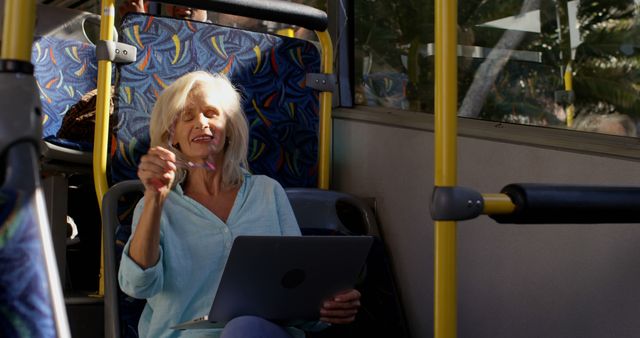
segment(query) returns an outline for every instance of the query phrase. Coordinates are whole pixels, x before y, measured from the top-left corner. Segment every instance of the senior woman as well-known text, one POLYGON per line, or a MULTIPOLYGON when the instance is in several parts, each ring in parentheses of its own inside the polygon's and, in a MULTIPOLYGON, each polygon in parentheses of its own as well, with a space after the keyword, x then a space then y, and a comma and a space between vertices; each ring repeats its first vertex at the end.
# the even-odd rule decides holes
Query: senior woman
MULTIPOLYGON (((195 330, 177 331, 169 328, 174 325, 203 315, 208 312, 234 238, 239 235, 272 235, 299 236, 300 231, 284 190, 275 180, 261 175, 252 175, 247 170, 248 124, 240 105, 240 96, 225 76, 204 72, 194 72, 183 76, 162 92, 153 109, 150 122, 151 149, 141 158, 138 175, 145 188, 144 197, 135 208, 132 235, 125 247, 119 271, 119 282, 123 291, 133 297, 148 299, 139 323, 139 337, 221 336, 226 337, 304 337, 304 332, 297 328, 283 327, 258 317, 242 316, 231 321, 221 330, 195 330)), ((360 304, 360 293, 356 290, 347 290, 324 302, 320 312, 320 321, 309 326, 317 327, 352 322, 360 304)))

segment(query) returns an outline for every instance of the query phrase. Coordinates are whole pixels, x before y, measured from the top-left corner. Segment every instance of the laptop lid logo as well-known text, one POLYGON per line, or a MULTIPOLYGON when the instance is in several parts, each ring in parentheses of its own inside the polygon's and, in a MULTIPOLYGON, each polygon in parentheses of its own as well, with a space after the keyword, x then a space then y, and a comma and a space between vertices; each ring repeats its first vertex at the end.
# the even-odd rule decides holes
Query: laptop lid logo
POLYGON ((304 271, 296 268, 289 271, 285 273, 281 281, 282 286, 287 289, 292 289, 297 287, 303 283, 306 278, 306 275, 304 271))

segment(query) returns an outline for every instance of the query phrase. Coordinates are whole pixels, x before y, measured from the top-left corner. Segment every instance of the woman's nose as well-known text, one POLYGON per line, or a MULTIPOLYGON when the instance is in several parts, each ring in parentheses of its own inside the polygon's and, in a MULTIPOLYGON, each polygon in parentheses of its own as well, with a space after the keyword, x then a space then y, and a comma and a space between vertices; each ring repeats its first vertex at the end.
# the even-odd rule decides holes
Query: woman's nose
POLYGON ((198 122, 196 126, 196 129, 200 129, 209 128, 209 119, 204 113, 200 113, 198 116, 198 122))

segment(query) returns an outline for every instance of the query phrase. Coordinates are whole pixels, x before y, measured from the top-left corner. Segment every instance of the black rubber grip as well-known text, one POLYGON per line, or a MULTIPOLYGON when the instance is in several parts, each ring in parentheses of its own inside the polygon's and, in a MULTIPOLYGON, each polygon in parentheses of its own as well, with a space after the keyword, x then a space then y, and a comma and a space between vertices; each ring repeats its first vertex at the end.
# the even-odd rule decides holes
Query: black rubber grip
POLYGON ((510 184, 503 188, 501 192, 508 195, 516 206, 514 213, 503 215, 489 215, 495 220, 500 223, 533 224, 584 224, 607 223, 640 223, 640 188, 628 187, 558 185, 536 184, 510 184))
POLYGON ((327 29, 328 20, 325 12, 310 6, 288 1, 268 0, 161 0, 160 2, 201 9, 217 12, 277 22, 294 25, 317 31, 323 31, 327 29))

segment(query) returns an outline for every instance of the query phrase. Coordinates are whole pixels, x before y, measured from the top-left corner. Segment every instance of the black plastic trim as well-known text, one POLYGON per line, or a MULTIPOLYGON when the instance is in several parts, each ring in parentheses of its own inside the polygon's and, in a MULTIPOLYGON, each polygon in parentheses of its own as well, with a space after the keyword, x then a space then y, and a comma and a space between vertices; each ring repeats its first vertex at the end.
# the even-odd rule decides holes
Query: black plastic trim
POLYGON ((2 59, 0 62, 0 73, 21 73, 31 75, 33 75, 34 71, 34 66, 29 62, 20 60, 2 59))
POLYGON ((452 187, 440 187, 436 186, 433 191, 430 210, 432 219, 439 221, 456 221, 472 219, 480 215, 484 207, 484 201, 482 195, 478 192, 472 189, 460 186, 452 187))
POLYGON ((566 185, 533 184, 520 183, 522 184, 509 184, 501 190, 510 197, 516 206, 514 213, 503 215, 490 215, 493 219, 500 223, 533 224, 587 224, 610 223, 640 223, 640 188, 636 187, 590 186, 566 185))

